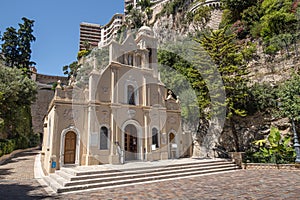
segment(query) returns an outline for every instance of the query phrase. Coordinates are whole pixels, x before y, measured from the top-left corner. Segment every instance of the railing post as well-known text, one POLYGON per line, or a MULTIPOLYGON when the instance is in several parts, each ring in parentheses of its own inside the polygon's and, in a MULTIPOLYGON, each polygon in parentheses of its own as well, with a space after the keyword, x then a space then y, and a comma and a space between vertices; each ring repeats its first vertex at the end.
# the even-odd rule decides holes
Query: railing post
POLYGON ((294 119, 292 119, 292 127, 294 134, 294 146, 296 153, 296 158, 295 162, 299 164, 300 162, 300 146, 297 133, 296 131, 294 119))

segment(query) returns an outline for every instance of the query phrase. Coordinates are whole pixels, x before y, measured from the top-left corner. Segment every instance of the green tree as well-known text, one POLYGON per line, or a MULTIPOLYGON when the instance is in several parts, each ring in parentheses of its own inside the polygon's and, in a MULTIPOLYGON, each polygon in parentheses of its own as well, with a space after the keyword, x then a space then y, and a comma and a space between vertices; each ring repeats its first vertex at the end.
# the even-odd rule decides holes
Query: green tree
POLYGON ((291 79, 288 80, 281 85, 278 93, 280 100, 279 108, 282 115, 282 116, 287 117, 292 121, 299 121, 300 119, 300 75, 298 74, 294 74, 291 79))
POLYGON ((79 67, 78 63, 79 62, 75 61, 73 62, 69 65, 63 66, 63 71, 66 76, 67 74, 69 79, 72 75, 73 76, 76 77, 77 75, 77 71, 79 67))
POLYGON ((242 53, 241 53, 239 48, 234 41, 236 36, 232 34, 226 35, 226 29, 219 29, 221 30, 212 31, 210 35, 205 35, 201 38, 196 40, 206 51, 209 55, 212 60, 216 65, 219 72, 222 78, 226 95, 225 105, 227 110, 226 115, 228 120, 231 126, 231 130, 236 151, 240 151, 239 141, 239 137, 236 129, 235 128, 235 122, 233 116, 246 116, 246 110, 243 108, 246 102, 247 94, 247 78, 244 76, 247 74, 245 62, 244 62, 242 53))
POLYGON ((16 66, 17 62, 18 62, 17 59, 19 57, 18 46, 18 37, 16 29, 12 27, 8 27, 10 28, 7 28, 3 35, 1 39, 2 41, 6 41, 2 44, 2 53, 4 60, 5 65, 9 67, 13 67, 16 66))
POLYGON ((202 122, 201 125, 208 123, 207 119, 208 117, 205 112, 210 103, 208 96, 208 90, 198 68, 197 69, 191 61, 194 57, 193 55, 193 51, 191 48, 192 44, 188 42, 184 41, 185 42, 169 45, 158 51, 158 60, 160 64, 160 68, 161 78, 164 83, 166 87, 172 89, 173 92, 180 97, 181 101, 182 116, 184 123, 189 125, 189 127, 193 127, 193 131, 197 131, 196 139, 200 142, 201 137, 206 134, 207 129, 203 129, 200 125, 200 121, 202 122))
POLYGON ((19 24, 18 35, 18 50, 20 58, 18 65, 19 68, 23 68, 27 70, 29 70, 29 67, 35 64, 35 63, 31 61, 31 54, 32 52, 31 47, 31 43, 35 41, 36 39, 34 35, 32 34, 33 32, 34 20, 30 20, 24 17, 22 18, 23 22, 21 25, 21 23, 19 24))
POLYGON ((137 29, 143 26, 143 25, 145 21, 145 14, 139 10, 135 8, 131 9, 131 10, 126 18, 126 23, 129 29, 137 29))
POLYGON ((2 52, 4 59, 4 63, 9 67, 16 67, 20 69, 22 69, 26 72, 28 72, 30 67, 31 66, 36 63, 31 61, 31 43, 36 39, 33 34, 32 35, 33 31, 34 20, 30 20, 24 17, 22 18, 23 22, 22 25, 20 22, 18 31, 16 31, 16 29, 12 27, 7 28, 3 35, 1 39, 3 42, 1 46, 2 48, 2 52))
POLYGON ((22 73, 22 70, 15 68, 11 68, 0 65, 0 91, 1 95, 0 110, 0 117, 3 121, 3 127, 1 135, 5 135, 9 138, 14 138, 21 135, 29 135, 32 133, 31 126, 31 119, 30 106, 35 99, 36 95, 36 86, 35 82, 22 73))
POLYGON ((248 1, 242 0, 221 0, 221 1, 226 9, 228 9, 231 13, 231 23, 235 23, 234 22, 241 19, 242 12, 249 7, 250 7, 256 4, 257 2, 257 0, 246 0, 248 1))
POLYGON ((247 104, 246 108, 248 113, 254 113, 258 111, 261 112, 265 112, 272 113, 276 108, 277 110, 277 103, 276 98, 277 100, 277 89, 273 86, 269 84, 265 83, 262 84, 256 83, 249 87, 248 92, 247 104))

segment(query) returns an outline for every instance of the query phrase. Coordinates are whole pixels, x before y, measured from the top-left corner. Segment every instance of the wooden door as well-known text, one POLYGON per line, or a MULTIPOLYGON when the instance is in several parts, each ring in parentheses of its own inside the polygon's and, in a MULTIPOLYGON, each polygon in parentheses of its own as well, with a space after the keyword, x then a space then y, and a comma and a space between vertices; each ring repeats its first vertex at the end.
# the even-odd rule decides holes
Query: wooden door
POLYGON ((64 164, 75 164, 76 146, 76 134, 73 132, 68 132, 65 137, 64 156, 64 164))
POLYGON ((128 125, 125 129, 124 141, 125 159, 128 160, 135 160, 137 159, 138 145, 137 131, 135 127, 132 125, 128 125))

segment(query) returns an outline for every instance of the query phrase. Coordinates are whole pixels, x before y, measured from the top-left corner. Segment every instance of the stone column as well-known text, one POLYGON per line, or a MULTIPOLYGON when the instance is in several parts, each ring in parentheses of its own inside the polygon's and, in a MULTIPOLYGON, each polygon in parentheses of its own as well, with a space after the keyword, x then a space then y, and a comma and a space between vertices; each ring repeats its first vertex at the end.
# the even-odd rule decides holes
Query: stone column
POLYGON ((112 69, 111 74, 111 102, 112 104, 115 103, 115 71, 116 70, 112 69))
POLYGON ((147 80, 144 74, 143 79, 143 106, 147 106, 147 80))
POLYGON ((85 164, 88 165, 89 165, 91 156, 90 153, 91 134, 92 134, 95 128, 95 122, 96 124, 95 115, 95 107, 96 93, 96 89, 99 81, 100 75, 100 74, 96 69, 96 60, 94 60, 94 68, 90 74, 89 78, 88 101, 89 102, 88 109, 88 124, 87 143, 87 149, 86 160, 85 164))

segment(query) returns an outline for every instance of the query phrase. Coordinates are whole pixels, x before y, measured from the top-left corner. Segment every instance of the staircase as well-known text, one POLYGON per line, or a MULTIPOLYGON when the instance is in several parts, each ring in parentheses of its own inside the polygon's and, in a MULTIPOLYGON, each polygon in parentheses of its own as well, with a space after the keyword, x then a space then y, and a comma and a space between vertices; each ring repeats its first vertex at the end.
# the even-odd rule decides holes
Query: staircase
POLYGON ((231 161, 220 159, 201 160, 193 159, 181 159, 175 162, 174 161, 166 162, 163 164, 152 164, 156 162, 145 162, 128 163, 128 164, 111 167, 105 167, 105 165, 100 165, 98 169, 95 167, 86 167, 62 168, 49 176, 44 177, 44 179, 49 186, 57 193, 61 193, 77 191, 81 191, 89 189, 104 188, 122 186, 130 184, 146 183, 156 181, 169 180, 203 175, 230 171, 239 169, 239 167, 231 161))

